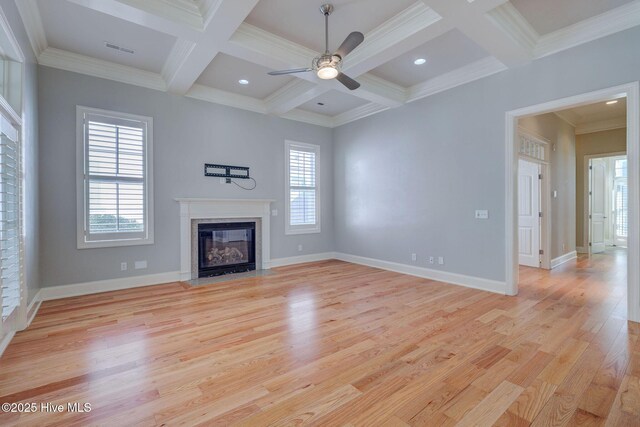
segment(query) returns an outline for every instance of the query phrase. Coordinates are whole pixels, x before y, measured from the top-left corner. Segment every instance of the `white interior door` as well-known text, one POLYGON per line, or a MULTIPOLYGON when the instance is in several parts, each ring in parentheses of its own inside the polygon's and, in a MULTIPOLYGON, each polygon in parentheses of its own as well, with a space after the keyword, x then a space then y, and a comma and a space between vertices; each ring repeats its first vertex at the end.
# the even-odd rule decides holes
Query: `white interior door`
POLYGON ((592 159, 590 162, 590 180, 589 184, 590 204, 589 220, 590 240, 590 253, 600 253, 605 251, 605 236, 607 213, 607 205, 606 201, 607 195, 607 164, 605 159, 592 159))
POLYGON ((523 265, 540 268, 540 180, 539 182, 540 165, 520 159, 519 164, 518 193, 518 205, 519 221, 518 225, 519 235, 519 263, 523 265))

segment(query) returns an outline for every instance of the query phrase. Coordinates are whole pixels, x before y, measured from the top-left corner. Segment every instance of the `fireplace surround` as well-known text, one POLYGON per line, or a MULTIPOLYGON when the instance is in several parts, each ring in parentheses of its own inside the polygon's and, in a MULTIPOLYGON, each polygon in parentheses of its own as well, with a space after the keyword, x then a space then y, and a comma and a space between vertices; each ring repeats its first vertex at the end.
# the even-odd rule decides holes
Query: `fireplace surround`
POLYGON ((207 223, 224 223, 255 222, 255 270, 266 270, 270 268, 270 205, 275 200, 261 199, 215 199, 193 198, 180 198, 175 200, 180 204, 180 280, 188 281, 198 279, 197 247, 198 243, 197 234, 198 224, 207 223))

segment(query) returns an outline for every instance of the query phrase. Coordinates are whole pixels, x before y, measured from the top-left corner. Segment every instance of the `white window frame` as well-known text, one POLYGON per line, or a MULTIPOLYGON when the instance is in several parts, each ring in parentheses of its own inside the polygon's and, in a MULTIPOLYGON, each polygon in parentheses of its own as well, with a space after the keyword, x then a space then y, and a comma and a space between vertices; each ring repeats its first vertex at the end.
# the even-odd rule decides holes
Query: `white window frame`
POLYGON ((154 243, 154 214, 153 191, 153 118, 149 117, 82 106, 76 106, 76 168, 77 186, 76 190, 77 200, 77 249, 148 245, 154 243), (144 237, 131 237, 131 235, 114 233, 105 234, 104 239, 98 240, 88 239, 88 205, 89 201, 86 170, 87 160, 84 122, 86 114, 96 114, 111 117, 115 119, 140 121, 146 123, 145 160, 144 184, 145 194, 145 228, 144 237))
POLYGON ((321 195, 320 172, 320 146, 318 145, 286 140, 285 143, 285 207, 285 235, 313 234, 321 232, 321 195), (291 189, 290 182, 290 152, 292 149, 311 152, 315 154, 315 183, 316 199, 315 203, 316 211, 316 223, 311 225, 291 225, 290 218, 290 193, 291 189))

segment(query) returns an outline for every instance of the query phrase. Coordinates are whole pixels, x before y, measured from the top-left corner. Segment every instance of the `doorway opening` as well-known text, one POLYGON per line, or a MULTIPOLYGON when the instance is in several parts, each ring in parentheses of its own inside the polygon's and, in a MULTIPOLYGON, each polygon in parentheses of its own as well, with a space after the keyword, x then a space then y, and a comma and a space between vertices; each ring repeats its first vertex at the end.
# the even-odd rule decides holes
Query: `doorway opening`
POLYGON ((549 270, 562 265, 564 269, 577 265, 575 259, 580 262, 615 251, 615 260, 610 264, 625 270, 627 316, 629 320, 640 321, 640 263, 625 261, 637 259, 640 252, 639 214, 640 190, 639 186, 640 146, 639 87, 638 82, 549 102, 508 112, 506 116, 506 257, 506 294, 517 295, 520 265, 549 270), (624 116, 597 123, 576 123, 571 116, 572 111, 587 114, 591 108, 613 107, 617 103, 625 106, 624 116), (599 131, 621 129, 624 146, 622 150, 580 151, 590 144, 599 131), (544 127, 530 125, 543 123, 547 125, 556 119, 564 124, 555 127, 551 133, 542 131, 544 127))

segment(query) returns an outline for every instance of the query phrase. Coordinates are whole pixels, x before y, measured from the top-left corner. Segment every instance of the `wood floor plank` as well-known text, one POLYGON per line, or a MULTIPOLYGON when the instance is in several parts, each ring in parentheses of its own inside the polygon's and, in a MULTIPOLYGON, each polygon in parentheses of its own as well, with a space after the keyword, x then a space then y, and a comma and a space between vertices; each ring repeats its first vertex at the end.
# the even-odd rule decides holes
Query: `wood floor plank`
POLYGON ((213 425, 422 426, 483 425, 640 425, 640 325, 624 321, 626 261, 621 250, 587 257, 583 256, 552 271, 521 267, 520 295, 508 297, 333 260, 273 269, 273 274, 198 287, 175 283, 44 302, 30 328, 17 334, 0 361, 0 402, 91 402, 91 413, 0 413, 0 425, 39 426, 98 425, 213 425))

